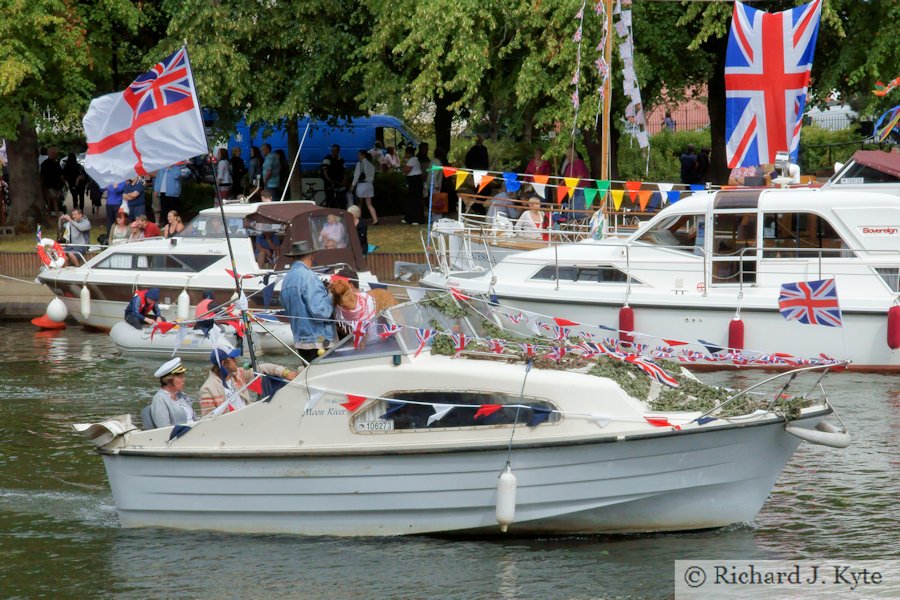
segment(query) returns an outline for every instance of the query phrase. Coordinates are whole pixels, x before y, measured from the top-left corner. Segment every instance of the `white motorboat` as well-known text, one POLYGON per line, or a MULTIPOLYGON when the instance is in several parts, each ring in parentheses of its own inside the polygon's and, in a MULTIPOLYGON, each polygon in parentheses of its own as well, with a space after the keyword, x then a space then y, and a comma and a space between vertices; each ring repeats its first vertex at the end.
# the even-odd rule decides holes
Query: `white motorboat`
MULTIPOLYGON (((148 326, 139 330, 122 320, 113 326, 109 334, 112 341, 123 354, 148 357, 168 357, 177 356, 187 359, 207 360, 212 349, 219 346, 238 347, 239 339, 233 326, 225 324, 217 325, 218 332, 214 333, 193 328, 193 324, 183 325, 177 324, 173 329, 163 332, 148 326)), ((293 344, 293 336, 289 323, 279 321, 275 318, 267 318, 260 324, 252 321, 253 347, 257 353, 268 355, 288 354, 293 344)), ((258 313, 254 318, 261 319, 258 313)))
MULTIPOLYGON (((170 321, 187 319, 206 290, 213 291, 215 305, 227 302, 236 289, 220 212, 218 208, 204 209, 182 232, 171 238, 153 238, 111 246, 79 267, 45 268, 36 276, 64 302, 69 314, 82 325, 108 331, 123 318, 125 307, 137 289, 159 286, 164 317, 170 321), (179 306, 182 291, 187 295, 179 306)), ((288 268, 291 260, 283 256, 295 241, 309 240, 317 250, 314 267, 348 264, 359 273, 362 284, 375 280, 368 271, 351 216, 345 211, 320 207, 310 202, 288 202, 245 204, 225 204, 224 209, 237 271, 242 278, 242 286, 252 308, 279 307, 280 279, 273 274, 288 268), (269 235, 277 248, 271 262, 261 270, 256 262, 254 247, 257 237, 269 235), (344 235, 335 241, 321 232, 331 218, 344 235)))
POLYGON ((386 312, 390 325, 400 327, 395 336, 355 351, 349 337, 268 399, 188 425, 140 431, 126 414, 102 423, 74 426, 100 448, 121 524, 126 527, 167 527, 238 532, 352 536, 421 534, 441 532, 541 534, 580 534, 694 530, 751 521, 765 501, 783 467, 803 439, 842 448, 850 442, 847 432, 822 420, 833 412, 826 398, 787 400, 781 378, 774 394, 756 396, 751 390, 727 402, 696 405, 688 375, 683 373, 685 410, 672 411, 672 397, 653 382, 636 397, 626 392, 643 373, 613 368, 615 379, 590 370, 591 361, 581 361, 579 372, 555 369, 537 360, 533 368, 510 351, 491 360, 472 343, 456 359, 439 352, 454 353, 452 335, 482 340, 501 330, 515 338, 485 303, 474 301, 449 312, 435 304, 402 305, 386 312), (431 350, 420 339, 428 336, 413 326, 424 322, 447 335, 433 337, 431 350))
POLYGON ((900 351, 896 348, 900 333, 900 177, 900 154, 861 150, 831 181, 819 188, 741 189, 699 193, 668 206, 626 240, 586 241, 508 255, 484 269, 454 270, 452 260, 439 261, 420 282, 421 286, 493 295, 504 305, 593 325, 604 325, 652 346, 665 345, 666 339, 696 344, 701 339, 716 347, 805 357, 827 357, 851 360, 850 368, 886 371, 900 371, 900 351), (835 279, 843 327, 809 326, 797 320, 786 321, 779 312, 779 296, 782 284, 835 279), (741 321, 742 342, 729 334, 735 320, 741 321), (622 307, 629 306, 634 323, 619 321, 622 307))

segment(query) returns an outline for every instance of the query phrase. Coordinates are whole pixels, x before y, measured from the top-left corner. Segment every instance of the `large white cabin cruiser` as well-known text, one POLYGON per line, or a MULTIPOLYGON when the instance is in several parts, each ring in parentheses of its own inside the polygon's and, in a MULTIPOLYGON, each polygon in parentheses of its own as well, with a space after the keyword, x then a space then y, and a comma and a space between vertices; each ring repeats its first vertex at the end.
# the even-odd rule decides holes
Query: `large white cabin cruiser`
POLYGON ((783 467, 802 440, 841 448, 850 443, 849 432, 823 420, 834 411, 818 387, 813 397, 788 399, 782 373, 765 394, 755 394, 766 386, 737 394, 704 386, 682 371, 682 390, 663 391, 640 371, 625 366, 601 371, 610 359, 566 359, 565 370, 537 358, 533 365, 515 350, 492 356, 478 347, 490 336, 518 339, 484 303, 473 301, 460 308, 445 293, 440 304, 401 305, 387 312, 389 325, 401 328, 392 339, 375 339, 356 351, 349 337, 264 401, 187 424, 140 431, 126 414, 102 423, 75 426, 97 445, 104 462, 121 524, 126 527, 167 527, 238 532, 352 536, 374 536, 453 532, 536 534, 621 533, 701 529, 751 521, 766 500, 783 467), (424 324, 440 332, 426 348, 416 328, 424 324), (455 359, 451 336, 462 334, 468 342, 455 359), (697 406, 698 387, 717 396, 697 406))
MULTIPOLYGON (((137 289, 160 287, 163 316, 170 320, 175 320, 177 299, 184 290, 189 295, 190 315, 206 289, 213 291, 215 305, 227 302, 234 292, 235 284, 219 208, 204 209, 180 234, 170 238, 153 238, 110 246, 80 267, 44 268, 37 277, 66 304, 69 314, 84 326, 105 330, 122 321, 125 308, 137 289), (88 315, 82 309, 82 290, 86 287, 89 293, 88 315)), ((317 250, 314 266, 340 265, 346 264, 358 271, 362 282, 371 280, 351 216, 345 211, 320 207, 310 202, 288 202, 244 204, 225 204, 224 210, 237 270, 251 308, 279 307, 277 284, 271 294, 262 292, 267 285, 276 281, 270 274, 289 268, 290 260, 283 255, 295 241, 309 240, 317 250), (260 269, 253 250, 256 237, 270 234, 278 248, 273 262, 260 269), (321 233, 330 217, 346 234, 337 243, 321 233)))
POLYGON ((620 309, 627 304, 633 312, 635 341, 656 346, 670 340, 696 343, 699 339, 719 347, 806 357, 849 359, 853 369, 900 371, 900 351, 889 344, 889 329, 900 327, 900 322, 889 324, 889 311, 900 302, 900 155, 877 152, 860 152, 825 186, 784 189, 740 189, 698 193, 669 206, 625 240, 586 241, 509 255, 483 269, 456 272, 445 258, 422 279, 421 286, 495 295, 501 304, 586 324, 618 328, 620 309), (835 278, 843 327, 816 326, 782 318, 778 301, 782 284, 835 278), (737 349, 729 338, 730 323, 738 317, 744 326, 744 343, 737 349))

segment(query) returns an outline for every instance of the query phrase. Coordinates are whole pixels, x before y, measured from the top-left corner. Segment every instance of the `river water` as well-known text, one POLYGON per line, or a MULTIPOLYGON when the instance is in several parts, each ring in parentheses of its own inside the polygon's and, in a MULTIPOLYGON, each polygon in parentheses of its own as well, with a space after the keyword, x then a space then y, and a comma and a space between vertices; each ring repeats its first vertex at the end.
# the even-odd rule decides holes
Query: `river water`
MULTIPOLYGON (((691 534, 609 537, 459 539, 444 537, 348 539, 120 529, 101 461, 88 442, 72 433, 69 425, 127 412, 135 414, 152 396, 156 363, 120 357, 107 336, 72 328, 60 333, 36 333, 29 323, 0 323, 0 598, 68 597, 89 598, 460 598, 666 598, 673 594, 673 561, 677 559, 898 559, 898 432, 900 428, 900 376, 844 373, 826 378, 828 394, 854 434, 854 444, 844 451, 803 444, 790 462, 754 523, 691 534)), ((762 376, 754 373, 701 374, 706 381, 742 387, 762 376)), ((189 371, 187 391, 199 389, 205 370, 198 364, 189 371)))

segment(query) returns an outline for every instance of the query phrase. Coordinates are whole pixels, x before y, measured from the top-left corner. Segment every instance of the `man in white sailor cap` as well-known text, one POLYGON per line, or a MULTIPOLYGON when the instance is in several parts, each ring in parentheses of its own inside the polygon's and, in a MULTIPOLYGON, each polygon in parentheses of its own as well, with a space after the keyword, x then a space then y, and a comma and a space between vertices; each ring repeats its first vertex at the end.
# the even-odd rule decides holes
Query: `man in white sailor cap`
POLYGON ((181 424, 189 424, 195 420, 195 414, 191 400, 184 391, 186 370, 182 363, 181 358, 173 358, 162 365, 153 375, 160 380, 160 388, 154 396, 149 407, 142 412, 142 417, 144 429, 157 428, 181 424), (151 423, 146 422, 149 416, 151 423))

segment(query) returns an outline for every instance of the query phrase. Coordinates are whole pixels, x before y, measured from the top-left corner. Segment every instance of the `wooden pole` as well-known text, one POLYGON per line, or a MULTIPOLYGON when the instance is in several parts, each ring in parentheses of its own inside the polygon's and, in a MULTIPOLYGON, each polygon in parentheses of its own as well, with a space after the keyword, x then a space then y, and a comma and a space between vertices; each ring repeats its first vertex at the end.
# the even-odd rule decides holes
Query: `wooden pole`
POLYGON ((611 63, 613 30, 612 24, 613 10, 613 0, 603 0, 606 9, 607 29, 607 36, 604 51, 604 57, 608 70, 608 75, 604 84, 604 94, 602 112, 601 157, 601 163, 600 178, 607 181, 610 177, 610 157, 611 95, 612 67, 611 63))

